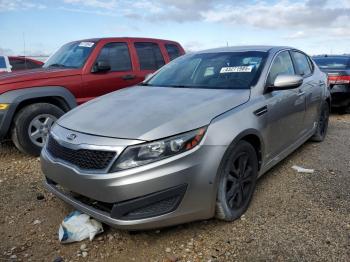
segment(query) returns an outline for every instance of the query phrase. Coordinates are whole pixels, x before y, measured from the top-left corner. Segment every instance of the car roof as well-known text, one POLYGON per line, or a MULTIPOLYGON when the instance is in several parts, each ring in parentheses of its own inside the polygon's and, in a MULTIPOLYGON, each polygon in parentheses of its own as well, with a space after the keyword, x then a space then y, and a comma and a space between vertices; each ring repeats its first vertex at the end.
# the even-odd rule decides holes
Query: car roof
POLYGON ((177 43, 176 41, 164 39, 149 38, 139 37, 106 37, 102 38, 96 38, 84 39, 72 41, 73 42, 85 41, 96 42, 103 40, 113 41, 114 40, 119 40, 117 41, 124 40, 129 40, 146 41, 159 42, 163 41, 166 42, 170 42, 177 43))
POLYGON ((345 57, 350 58, 350 54, 338 55, 329 55, 325 54, 327 55, 316 55, 312 57, 315 58, 330 58, 345 57))
POLYGON ((198 52, 201 53, 207 53, 226 52, 235 52, 254 51, 268 52, 272 51, 276 52, 281 50, 288 49, 295 49, 295 48, 284 46, 276 46, 258 45, 248 45, 244 46, 237 46, 223 47, 205 50, 198 52))

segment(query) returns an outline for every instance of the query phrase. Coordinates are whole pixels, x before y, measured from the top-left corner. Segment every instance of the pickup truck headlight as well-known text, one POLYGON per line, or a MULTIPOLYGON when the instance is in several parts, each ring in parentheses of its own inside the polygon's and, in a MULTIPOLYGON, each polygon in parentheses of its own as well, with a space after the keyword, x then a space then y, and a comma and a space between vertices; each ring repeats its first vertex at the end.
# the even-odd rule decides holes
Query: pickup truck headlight
POLYGON ((111 172, 115 172, 140 166, 144 165, 167 158, 187 151, 192 149, 198 145, 202 139, 206 130, 206 126, 198 129, 185 133, 161 140, 156 141, 128 147, 123 151, 116 161, 111 170, 111 172))
POLYGON ((0 103, 0 110, 7 110, 9 108, 9 104, 4 103, 0 103))

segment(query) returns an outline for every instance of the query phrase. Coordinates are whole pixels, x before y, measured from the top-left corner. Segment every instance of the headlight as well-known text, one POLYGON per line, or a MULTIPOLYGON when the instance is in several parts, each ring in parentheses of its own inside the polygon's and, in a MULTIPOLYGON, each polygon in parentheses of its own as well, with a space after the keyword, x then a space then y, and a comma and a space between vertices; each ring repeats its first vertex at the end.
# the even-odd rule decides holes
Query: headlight
POLYGON ((118 158, 112 168, 111 172, 114 172, 127 169, 144 165, 179 154, 192 149, 198 145, 202 139, 206 131, 206 127, 204 127, 185 133, 161 140, 134 146, 127 147, 118 158))
POLYGON ((9 108, 9 104, 5 103, 0 103, 0 110, 5 110, 9 108))

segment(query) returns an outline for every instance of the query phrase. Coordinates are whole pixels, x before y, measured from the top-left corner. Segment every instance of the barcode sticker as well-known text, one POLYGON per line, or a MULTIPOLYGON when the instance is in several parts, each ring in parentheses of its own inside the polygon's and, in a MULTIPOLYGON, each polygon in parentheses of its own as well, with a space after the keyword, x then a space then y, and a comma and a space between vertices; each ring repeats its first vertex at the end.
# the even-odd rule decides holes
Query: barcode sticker
POLYGON ((86 47, 90 48, 95 44, 92 42, 82 42, 78 45, 81 47, 86 47))
POLYGON ((224 73, 243 73, 245 72, 250 73, 252 70, 254 66, 255 65, 252 65, 248 66, 243 66, 229 67, 225 67, 221 68, 220 72, 221 74, 224 73))

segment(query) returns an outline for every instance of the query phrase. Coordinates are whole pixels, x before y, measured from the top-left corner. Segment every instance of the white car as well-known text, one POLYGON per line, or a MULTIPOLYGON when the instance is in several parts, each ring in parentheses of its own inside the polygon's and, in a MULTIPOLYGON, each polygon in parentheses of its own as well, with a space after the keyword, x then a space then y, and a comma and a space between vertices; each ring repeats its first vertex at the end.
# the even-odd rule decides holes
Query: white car
POLYGON ((11 70, 12 66, 10 65, 9 60, 7 56, 0 56, 0 73, 5 72, 11 72, 11 70))

